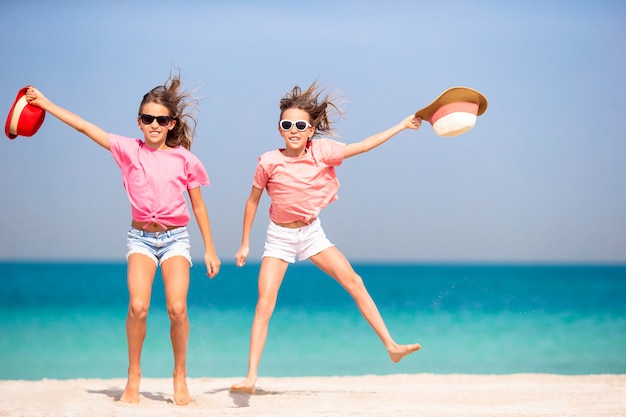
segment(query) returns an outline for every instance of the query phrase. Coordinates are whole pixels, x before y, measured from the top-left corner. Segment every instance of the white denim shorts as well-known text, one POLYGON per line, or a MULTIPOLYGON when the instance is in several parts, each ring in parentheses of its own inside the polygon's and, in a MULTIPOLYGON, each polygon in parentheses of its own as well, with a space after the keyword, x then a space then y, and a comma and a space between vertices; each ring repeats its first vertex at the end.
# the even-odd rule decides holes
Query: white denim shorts
POLYGON ((128 233, 127 242, 128 251, 126 255, 127 260, 131 254, 138 253, 143 254, 153 259, 157 266, 173 256, 184 256, 188 261, 190 266, 192 266, 190 251, 190 241, 187 227, 180 227, 175 229, 159 232, 146 232, 141 229, 131 228, 128 233))
POLYGON ((265 249, 262 257, 272 257, 280 259, 290 263, 295 263, 296 257, 301 261, 313 256, 334 245, 328 240, 321 226, 321 222, 318 218, 308 225, 298 228, 288 228, 279 226, 272 222, 268 226, 266 234, 265 249))

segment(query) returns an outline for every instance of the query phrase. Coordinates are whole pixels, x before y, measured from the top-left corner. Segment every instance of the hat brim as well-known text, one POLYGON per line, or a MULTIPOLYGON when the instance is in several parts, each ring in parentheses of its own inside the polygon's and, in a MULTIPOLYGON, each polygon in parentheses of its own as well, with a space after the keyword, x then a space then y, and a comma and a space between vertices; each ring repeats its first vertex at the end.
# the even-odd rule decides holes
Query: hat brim
POLYGON ((478 105, 476 116, 482 115, 486 110, 488 103, 484 95, 476 90, 466 87, 458 86, 449 88, 442 93, 430 104, 416 112, 415 116, 427 121, 431 124, 431 116, 441 107, 453 103, 465 102, 468 103, 473 103, 478 105))

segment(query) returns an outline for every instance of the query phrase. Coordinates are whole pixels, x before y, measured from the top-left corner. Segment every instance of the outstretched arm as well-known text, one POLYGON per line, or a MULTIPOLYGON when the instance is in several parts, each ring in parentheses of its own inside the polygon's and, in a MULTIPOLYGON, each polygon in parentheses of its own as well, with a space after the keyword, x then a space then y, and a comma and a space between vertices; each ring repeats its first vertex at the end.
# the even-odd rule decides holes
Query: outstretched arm
POLYGON ((28 103, 36 106, 51 114, 58 119, 73 128, 91 138, 94 142, 106 149, 110 149, 109 136, 107 132, 95 125, 86 121, 79 116, 55 104, 48 99, 38 90, 31 86, 27 89, 25 97, 28 103))
POLYGON ((422 119, 413 115, 411 115, 402 120, 400 123, 382 132, 373 135, 359 142, 353 143, 346 145, 344 153, 344 159, 363 153, 367 152, 381 145, 398 133, 408 128, 409 129, 418 130, 421 124, 422 119))
POLYGON ((200 187, 189 189, 188 192, 193 211, 204 242, 205 250, 204 257, 208 275, 211 279, 216 276, 220 270, 221 262, 216 253, 215 246, 213 241, 209 218, 205 203, 202 197, 200 187))
POLYGON ((263 192, 263 190, 253 186, 245 206, 243 225, 242 242, 240 248, 235 255, 236 265, 242 267, 245 263, 246 258, 249 254, 249 247, 250 235, 253 223, 258 207, 259 202, 263 192))

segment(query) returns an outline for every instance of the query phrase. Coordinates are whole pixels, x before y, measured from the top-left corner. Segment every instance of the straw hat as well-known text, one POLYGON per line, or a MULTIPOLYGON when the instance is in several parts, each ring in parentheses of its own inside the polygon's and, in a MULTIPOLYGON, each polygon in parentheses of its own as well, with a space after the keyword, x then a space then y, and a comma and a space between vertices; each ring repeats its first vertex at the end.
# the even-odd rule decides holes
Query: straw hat
POLYGON ((5 126, 5 134, 10 139, 14 139, 18 136, 31 136, 35 134, 43 123, 45 116, 45 111, 38 107, 27 103, 25 95, 28 87, 24 87, 19 91, 15 100, 8 114, 5 126))
POLYGON ((416 112, 415 116, 427 121, 432 125, 436 134, 440 136, 456 136, 466 132, 475 126, 476 118, 484 113, 487 107, 487 99, 479 92, 470 88, 458 86, 450 88, 446 90, 435 99, 432 103, 416 112))

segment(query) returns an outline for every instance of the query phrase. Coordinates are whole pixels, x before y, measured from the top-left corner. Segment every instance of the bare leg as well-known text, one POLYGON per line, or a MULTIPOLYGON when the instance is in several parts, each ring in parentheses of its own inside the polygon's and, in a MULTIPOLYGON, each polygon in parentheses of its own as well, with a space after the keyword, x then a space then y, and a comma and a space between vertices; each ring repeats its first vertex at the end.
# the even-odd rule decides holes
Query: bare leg
POLYGON ((152 285, 156 269, 156 264, 152 259, 142 254, 132 254, 128 260, 127 276, 129 295, 129 307, 126 322, 126 328, 129 363, 127 384, 120 400, 129 403, 139 403, 139 387, 141 376, 140 360, 142 348, 146 333, 146 320, 149 308, 152 285))
POLYGON ((393 340, 375 303, 369 294, 360 276, 356 274, 349 262, 341 252, 335 247, 331 247, 318 254, 310 257, 311 261, 323 271, 339 282, 354 299, 362 315, 374 330, 383 343, 389 354, 390 358, 393 362, 399 362, 403 357, 420 349, 419 343, 404 345, 399 345, 393 340))
POLYGON ((187 297, 189 286, 189 264, 186 258, 179 256, 175 256, 162 262, 162 270, 166 299, 166 305, 171 324, 170 333, 174 357, 173 383, 174 387, 174 402, 178 405, 188 405, 191 401, 186 380, 186 360, 190 326, 188 318, 187 297))
POLYGON ((231 391, 238 391, 250 393, 254 392, 258 374, 258 369, 261 357, 266 340, 268 331, 269 322, 274 310, 276 303, 279 289, 281 285, 288 266, 287 262, 275 258, 265 257, 262 261, 259 274, 258 289, 258 299, 256 307, 255 316, 252 324, 248 368, 248 372, 244 380, 237 384, 231 386, 231 391))

